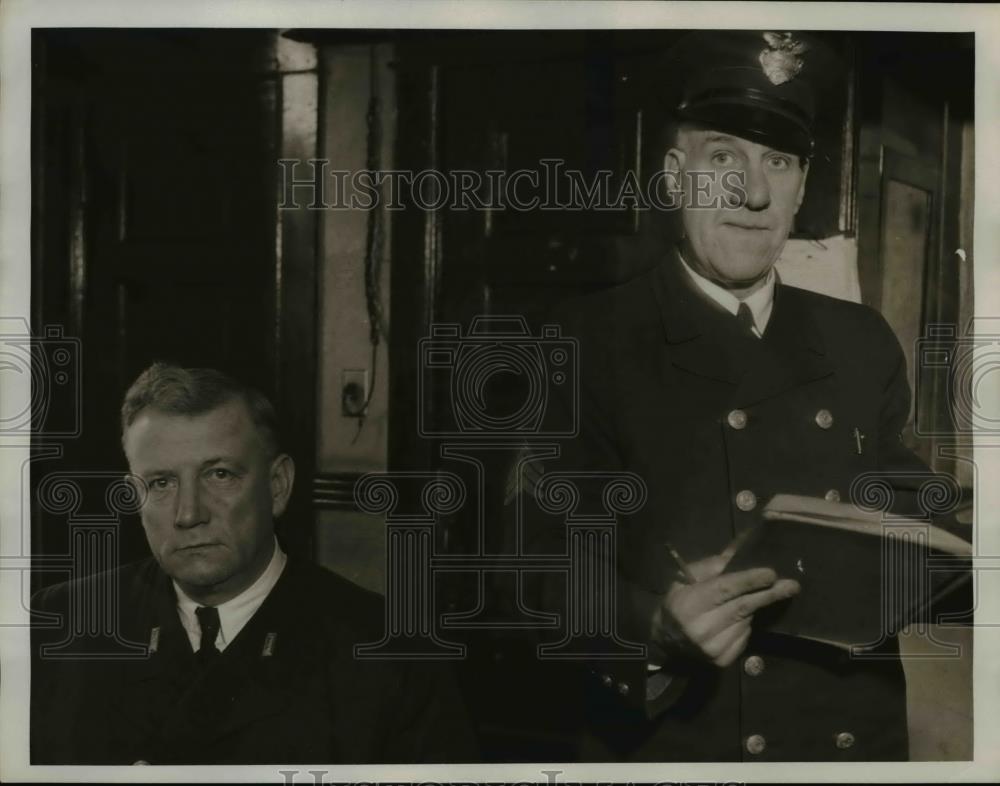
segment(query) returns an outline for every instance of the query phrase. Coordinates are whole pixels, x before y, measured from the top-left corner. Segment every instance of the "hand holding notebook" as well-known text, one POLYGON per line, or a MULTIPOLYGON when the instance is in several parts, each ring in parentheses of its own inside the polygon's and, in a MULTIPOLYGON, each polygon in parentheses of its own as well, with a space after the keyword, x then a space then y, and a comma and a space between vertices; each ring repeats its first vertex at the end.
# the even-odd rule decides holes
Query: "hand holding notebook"
POLYGON ((797 598, 763 609, 755 617, 755 627, 815 640, 841 647, 874 647, 912 621, 925 619, 933 606, 946 596, 969 584, 971 543, 925 520, 884 518, 881 513, 862 510, 853 505, 802 496, 778 494, 767 504, 761 522, 740 534, 740 546, 725 568, 727 573, 758 567, 771 567, 781 577, 797 579, 802 589, 797 598))

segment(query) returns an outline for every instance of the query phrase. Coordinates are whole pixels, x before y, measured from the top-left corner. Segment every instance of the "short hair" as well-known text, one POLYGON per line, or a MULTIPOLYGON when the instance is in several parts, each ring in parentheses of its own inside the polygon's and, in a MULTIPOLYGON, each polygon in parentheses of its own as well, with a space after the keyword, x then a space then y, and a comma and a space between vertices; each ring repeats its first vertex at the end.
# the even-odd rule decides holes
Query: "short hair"
POLYGON ((121 427, 123 444, 127 429, 132 425, 142 411, 152 409, 169 414, 193 416, 206 413, 235 399, 243 400, 270 458, 279 452, 280 440, 276 414, 273 405, 263 393, 223 372, 213 368, 187 368, 164 362, 155 362, 139 375, 126 392, 121 409, 121 427))

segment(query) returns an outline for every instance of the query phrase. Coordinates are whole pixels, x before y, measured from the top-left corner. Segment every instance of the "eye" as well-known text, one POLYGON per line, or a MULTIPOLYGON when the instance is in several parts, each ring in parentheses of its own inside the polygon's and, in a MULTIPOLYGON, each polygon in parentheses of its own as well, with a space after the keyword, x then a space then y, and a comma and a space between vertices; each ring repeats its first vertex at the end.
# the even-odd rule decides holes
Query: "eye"
POLYGON ((148 481, 147 485, 149 490, 152 492, 163 492, 169 489, 171 485, 171 479, 167 477, 154 477, 148 481))
POLYGON ((721 150, 714 153, 711 158, 712 163, 719 166, 729 166, 735 164, 736 160, 735 156, 728 151, 721 150))
POLYGON ((780 155, 772 155, 766 160, 771 168, 778 171, 784 171, 790 169, 791 165, 791 160, 788 156, 780 155))
POLYGON ((240 475, 236 472, 228 468, 220 466, 208 468, 203 477, 209 482, 218 485, 227 486, 233 484, 239 479, 240 475))

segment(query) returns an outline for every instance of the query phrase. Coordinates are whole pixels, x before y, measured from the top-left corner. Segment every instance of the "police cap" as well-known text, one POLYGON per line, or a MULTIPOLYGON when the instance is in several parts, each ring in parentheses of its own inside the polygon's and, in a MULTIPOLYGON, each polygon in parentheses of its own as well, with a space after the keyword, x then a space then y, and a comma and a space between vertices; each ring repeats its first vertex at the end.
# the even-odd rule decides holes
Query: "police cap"
POLYGON ((829 63, 829 50, 817 40, 797 33, 764 31, 700 31, 686 36, 676 45, 674 56, 679 60, 683 89, 680 102, 675 111, 676 118, 739 136, 782 151, 810 157, 814 149, 815 83, 829 63))

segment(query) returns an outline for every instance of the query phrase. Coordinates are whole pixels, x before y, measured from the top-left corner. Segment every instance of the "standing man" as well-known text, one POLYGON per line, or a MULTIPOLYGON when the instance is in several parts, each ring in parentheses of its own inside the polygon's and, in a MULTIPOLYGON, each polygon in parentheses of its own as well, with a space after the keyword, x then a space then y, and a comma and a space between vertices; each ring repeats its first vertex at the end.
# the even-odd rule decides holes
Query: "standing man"
POLYGON ((683 237, 650 272, 616 289, 584 297, 557 314, 565 334, 580 340, 580 433, 564 445, 558 470, 631 471, 643 478, 649 494, 643 510, 619 522, 617 539, 618 631, 626 639, 647 644, 648 661, 597 661, 589 671, 587 728, 581 752, 583 760, 721 761, 814 760, 899 760, 908 758, 906 688, 895 636, 863 660, 834 647, 755 631, 754 613, 792 598, 801 587, 768 568, 723 573, 735 538, 757 523, 769 497, 782 492, 847 501, 852 481, 863 472, 926 469, 900 442, 911 401, 902 351, 886 321, 870 308, 784 285, 774 270, 803 199, 813 148, 814 93, 809 83, 818 68, 804 39, 788 33, 717 32, 689 42, 688 57, 697 60, 678 109, 663 163, 683 192, 683 237), (687 579, 678 579, 678 561, 686 563, 687 579))
POLYGON ((35 599, 34 610, 61 615, 62 627, 34 630, 31 727, 32 763, 95 764, 184 764, 450 762, 471 757, 470 736, 456 689, 442 665, 355 659, 354 646, 380 639, 382 612, 378 597, 317 566, 285 555, 274 534, 274 519, 284 513, 294 482, 294 460, 280 450, 273 408, 263 395, 212 369, 186 369, 158 362, 142 373, 127 392, 122 409, 122 438, 152 558, 106 573, 48 588, 35 599), (42 646, 68 639, 70 623, 86 625, 77 615, 116 583, 119 589, 119 638, 148 646, 147 657, 50 659, 40 654, 42 646))

